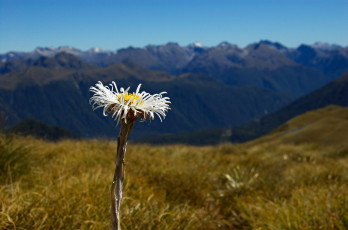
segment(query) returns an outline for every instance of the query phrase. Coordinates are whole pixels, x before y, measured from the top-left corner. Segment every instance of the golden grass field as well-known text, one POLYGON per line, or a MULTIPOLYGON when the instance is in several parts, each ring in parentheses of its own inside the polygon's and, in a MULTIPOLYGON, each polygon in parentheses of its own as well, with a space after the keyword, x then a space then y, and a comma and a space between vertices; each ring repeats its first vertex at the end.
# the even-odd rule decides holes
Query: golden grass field
MULTIPOLYGON (((126 175, 123 192, 124 196, 121 207, 121 229, 343 229, 348 229, 348 148, 344 145, 317 142, 295 143, 275 137, 239 145, 227 144, 216 146, 197 147, 181 145, 161 146, 140 145, 129 143, 126 155, 126 175)), ((0 135, 0 202, 0 229, 110 229, 109 194, 115 163, 116 141, 88 140, 66 140, 54 143, 30 138, 0 135)))

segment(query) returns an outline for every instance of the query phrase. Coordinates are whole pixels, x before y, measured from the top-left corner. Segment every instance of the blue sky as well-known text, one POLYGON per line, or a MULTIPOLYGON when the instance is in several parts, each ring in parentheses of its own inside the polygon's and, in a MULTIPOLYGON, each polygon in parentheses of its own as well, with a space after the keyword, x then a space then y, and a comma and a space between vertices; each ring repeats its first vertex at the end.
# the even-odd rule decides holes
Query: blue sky
POLYGON ((40 0, 0 0, 0 53, 11 51, 31 51, 38 47, 55 47, 68 45, 85 51, 93 47, 114 50, 130 46, 143 47, 149 44, 161 45, 170 42, 176 42, 183 46, 193 42, 199 42, 206 46, 214 46, 225 40, 241 47, 265 39, 279 42, 289 47, 296 47, 301 44, 312 44, 318 41, 337 44, 344 46, 348 46, 348 0, 183 0, 40 0))

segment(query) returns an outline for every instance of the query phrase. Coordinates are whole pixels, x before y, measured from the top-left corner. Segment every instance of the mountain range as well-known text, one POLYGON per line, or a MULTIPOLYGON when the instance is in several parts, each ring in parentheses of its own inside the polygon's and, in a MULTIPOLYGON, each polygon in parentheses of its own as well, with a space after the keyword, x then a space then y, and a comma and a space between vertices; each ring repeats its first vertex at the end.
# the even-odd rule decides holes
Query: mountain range
POLYGON ((311 45, 301 45, 297 48, 288 48, 277 42, 261 41, 242 48, 224 41, 215 47, 205 47, 198 43, 194 43, 185 47, 181 47, 176 43, 168 43, 164 45, 150 45, 143 48, 130 47, 113 51, 103 50, 96 48, 85 51, 81 51, 68 46, 55 48, 38 48, 32 52, 10 52, 0 55, 0 74, 2 74, 30 66, 42 57, 53 57, 60 53, 65 52, 80 58, 84 62, 101 67, 105 67, 124 62, 131 62, 142 66, 148 69, 164 71, 174 75, 179 75, 185 73, 193 73, 206 74, 228 85, 243 86, 252 86, 269 89, 276 92, 285 94, 293 99, 308 93, 337 78, 348 70, 348 47, 318 43, 311 45))
MULTIPOLYGON (((200 130, 215 129, 216 136, 221 136, 220 129, 226 138, 235 141, 249 138, 233 139, 232 128, 272 113, 301 97, 336 79, 348 70, 348 47, 343 47, 318 43, 313 45, 302 45, 295 49, 286 47, 280 44, 267 41, 261 41, 243 48, 224 42, 214 47, 205 47, 198 43, 183 47, 175 43, 156 46, 150 45, 143 48, 129 48, 112 51, 96 49, 81 51, 70 47, 48 48, 38 48, 32 52, 11 52, 0 55, 0 109, 8 114, 7 126, 11 127, 28 118, 35 118, 48 124, 66 128, 83 137, 117 136, 112 118, 103 118, 100 111, 92 112, 88 102, 90 95, 87 89, 99 80, 106 84, 114 80, 119 86, 135 88, 139 82, 143 84, 143 89, 152 93, 166 91, 172 102, 172 108, 163 124, 156 120, 146 123, 138 123, 133 133, 134 138, 143 138, 154 134, 190 132, 200 130)), ((212 135, 209 130, 206 135, 212 135)))

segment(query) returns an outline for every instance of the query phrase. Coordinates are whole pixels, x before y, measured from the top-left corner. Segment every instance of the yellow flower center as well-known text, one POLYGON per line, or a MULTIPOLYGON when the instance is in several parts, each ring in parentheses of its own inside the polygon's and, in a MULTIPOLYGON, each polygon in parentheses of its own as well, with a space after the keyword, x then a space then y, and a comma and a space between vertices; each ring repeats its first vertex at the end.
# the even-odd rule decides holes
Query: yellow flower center
MULTIPOLYGON (((130 99, 132 104, 134 101, 134 100, 138 100, 140 97, 139 95, 130 93, 125 93, 124 98, 125 103, 127 103, 130 99)), ((121 98, 121 95, 119 93, 118 97, 120 101, 121 98)), ((140 103, 142 101, 141 99, 140 103)), ((139 103, 138 101, 137 105, 139 103)))

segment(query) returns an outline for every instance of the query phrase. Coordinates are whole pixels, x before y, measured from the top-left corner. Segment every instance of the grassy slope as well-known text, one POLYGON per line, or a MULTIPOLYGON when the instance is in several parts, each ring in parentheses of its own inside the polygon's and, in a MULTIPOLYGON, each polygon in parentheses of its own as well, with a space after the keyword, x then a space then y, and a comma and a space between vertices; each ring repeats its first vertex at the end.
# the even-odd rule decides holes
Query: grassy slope
POLYGON ((250 143, 271 142, 279 142, 283 144, 291 144, 310 143, 323 146, 329 146, 327 145, 348 149, 348 107, 343 107, 331 105, 321 109, 310 111, 294 118, 279 127, 270 134, 258 139, 250 143))
MULTIPOLYGON (((258 143, 250 143, 236 146, 229 144, 212 147, 193 147, 182 145, 160 146, 139 145, 129 144, 126 156, 126 175, 121 215, 123 229, 348 229, 348 149, 334 146, 319 146, 315 144, 292 145, 287 143, 265 141, 258 143)), ((0 184, 0 229, 109 229, 109 190, 113 175, 116 144, 112 142, 95 140, 73 141, 67 140, 55 143, 26 138, 15 138, 0 136, 1 165, 0 184)))

